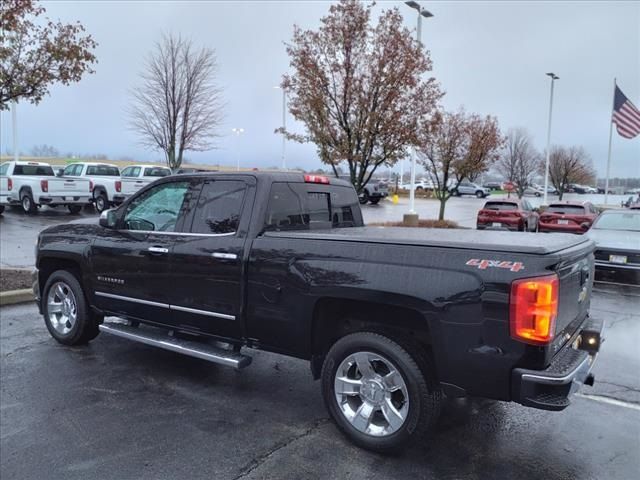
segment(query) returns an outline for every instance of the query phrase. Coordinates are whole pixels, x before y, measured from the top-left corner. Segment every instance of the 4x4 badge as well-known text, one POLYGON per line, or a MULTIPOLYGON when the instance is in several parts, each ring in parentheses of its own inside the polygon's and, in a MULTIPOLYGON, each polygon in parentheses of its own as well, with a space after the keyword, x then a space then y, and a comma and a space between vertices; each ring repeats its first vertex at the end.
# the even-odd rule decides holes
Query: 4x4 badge
POLYGON ((498 268, 507 269, 513 272, 518 272, 525 269, 523 262, 504 261, 498 260, 476 259, 471 259, 466 262, 466 266, 474 266, 479 269, 484 270, 488 268, 498 268))

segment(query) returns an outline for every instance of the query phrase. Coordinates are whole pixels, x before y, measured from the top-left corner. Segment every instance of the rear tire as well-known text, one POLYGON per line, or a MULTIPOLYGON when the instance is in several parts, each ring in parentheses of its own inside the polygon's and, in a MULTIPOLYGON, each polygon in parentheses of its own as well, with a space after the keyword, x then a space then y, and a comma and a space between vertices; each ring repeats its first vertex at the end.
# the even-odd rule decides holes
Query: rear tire
POLYGON ((0 214, 2 214, 3 213, 5 209, 4 205, 0 205, 0 214))
POLYGON ((373 198, 369 200, 372 205, 377 205, 379 203, 380 199, 378 196, 377 198, 373 198))
POLYGON ((476 197, 481 199, 482 198, 486 197, 485 196, 484 192, 480 191, 477 191, 476 193, 476 197))
POLYGON ((99 333, 98 325, 101 319, 91 312, 87 302, 82 288, 77 278, 70 271, 58 270, 51 274, 47 280, 43 290, 42 307, 45 323, 52 337, 60 343, 66 345, 77 345, 84 344, 95 338, 99 333))
POLYGON ((353 443, 365 449, 385 453, 397 451, 410 441, 416 441, 434 425, 439 416, 442 402, 442 393, 435 376, 435 371, 425 350, 410 339, 391 338, 374 332, 357 332, 341 338, 329 350, 322 368, 322 391, 326 407, 337 426, 353 443))
POLYGON ((98 213, 101 213, 109 208, 109 204, 108 199, 105 193, 104 192, 100 192, 97 196, 94 197, 95 204, 95 208, 98 213))
POLYGON ((365 189, 359 196, 359 203, 362 205, 366 204, 369 200, 369 196, 365 189))
POLYGON ((80 212, 82 209, 82 205, 69 205, 67 206, 70 213, 75 215, 76 214, 80 213, 80 212))
POLYGON ((33 199, 32 193, 29 191, 24 191, 21 195, 20 199, 22 208, 25 214, 33 214, 37 212, 37 207, 33 199))

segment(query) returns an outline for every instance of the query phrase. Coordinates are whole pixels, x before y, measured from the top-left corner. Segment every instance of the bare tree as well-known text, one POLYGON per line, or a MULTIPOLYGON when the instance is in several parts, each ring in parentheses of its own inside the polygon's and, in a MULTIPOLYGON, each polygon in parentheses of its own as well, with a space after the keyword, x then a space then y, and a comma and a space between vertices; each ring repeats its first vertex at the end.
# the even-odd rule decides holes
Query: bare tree
POLYGON ((528 132, 523 128, 510 129, 507 134, 504 148, 497 164, 500 170, 505 176, 508 181, 514 183, 518 197, 522 198, 527 187, 533 180, 539 168, 539 155, 533 146, 531 138, 528 132))
POLYGON ((207 48, 196 49, 190 40, 170 34, 162 37, 147 62, 145 69, 141 74, 142 84, 132 92, 133 104, 130 114, 130 126, 141 135, 141 144, 150 149, 163 150, 168 167, 175 170, 181 166, 184 151, 207 151, 215 148, 214 140, 219 137, 218 129, 222 119, 222 93, 215 83, 215 75, 217 68, 216 59, 214 50, 207 48))
POLYGON ((423 74, 431 70, 431 61, 428 53, 403 24, 398 8, 383 11, 376 25, 371 24, 371 6, 355 0, 342 0, 330 7, 328 15, 321 19, 321 27, 316 31, 295 28, 292 40, 287 49, 293 73, 284 77, 283 83, 290 95, 290 113, 307 128, 305 135, 296 135, 284 132, 288 138, 301 142, 315 142, 320 160, 331 167, 335 175, 339 174, 339 165, 346 163, 351 181, 359 192, 379 166, 393 166, 405 154, 407 146, 416 144, 416 135, 420 122, 428 120, 442 95, 434 78, 422 79, 423 74))
POLYGON ((59 151, 55 147, 45 144, 40 145, 35 145, 31 150, 32 156, 37 157, 46 157, 50 158, 59 157, 59 151))
MULTIPOLYGON (((595 176, 595 172, 589 157, 582 147, 575 146, 568 148, 560 146, 553 146, 550 153, 549 172, 549 179, 558 192, 560 201, 570 184, 593 183, 595 176)), ((539 171, 544 175, 545 161, 539 161, 539 171)))
POLYGON ((456 113, 444 112, 436 115, 433 122, 421 131, 421 140, 418 152, 420 162, 424 167, 434 186, 434 194, 440 202, 439 219, 443 221, 446 203, 459 186, 463 179, 475 177, 480 173, 487 170, 497 159, 499 150, 503 141, 499 131, 497 120, 491 116, 484 117, 474 114, 468 114, 461 109, 456 113))
POLYGON ((0 110, 9 109, 9 102, 23 99, 37 105, 49 91, 49 87, 56 82, 66 85, 80 80, 85 73, 95 73, 90 66, 97 61, 93 52, 97 45, 91 36, 84 34, 84 28, 79 22, 66 24, 39 17, 45 13, 45 9, 32 0, 3 0, 0 7, 0 110))

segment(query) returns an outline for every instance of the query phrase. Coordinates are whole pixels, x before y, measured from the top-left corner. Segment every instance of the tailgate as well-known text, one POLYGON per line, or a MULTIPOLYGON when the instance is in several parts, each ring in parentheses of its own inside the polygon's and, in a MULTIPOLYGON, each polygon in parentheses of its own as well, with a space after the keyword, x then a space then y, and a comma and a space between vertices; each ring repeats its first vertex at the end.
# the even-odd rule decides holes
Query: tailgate
POLYGON ((122 180, 122 193, 126 195, 131 195, 139 190, 150 182, 142 179, 124 178, 122 180))
POLYGON ((588 314, 594 278, 594 257, 593 248, 583 248, 560 263, 556 270, 559 280, 558 315, 556 321, 556 330, 554 347, 559 348, 577 329, 588 314))
POLYGON ((90 181, 86 179, 76 178, 53 178, 48 180, 48 194, 54 196, 90 196, 90 181))

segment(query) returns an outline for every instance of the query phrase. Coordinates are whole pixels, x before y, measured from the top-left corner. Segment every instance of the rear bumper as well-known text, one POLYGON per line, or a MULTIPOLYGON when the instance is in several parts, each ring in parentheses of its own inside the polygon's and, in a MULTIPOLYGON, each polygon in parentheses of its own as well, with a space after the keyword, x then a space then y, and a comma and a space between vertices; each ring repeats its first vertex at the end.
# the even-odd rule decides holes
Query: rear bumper
POLYGON ((91 197, 87 195, 88 196, 74 196, 70 195, 68 196, 41 196, 35 200, 37 204, 48 205, 85 205, 91 203, 91 197))
POLYGON ((546 223, 540 222, 538 228, 539 232, 550 233, 554 232, 563 233, 582 234, 586 231, 582 229, 580 225, 563 225, 546 223))
POLYGON ((492 229, 500 229, 512 231, 519 231, 521 228, 521 221, 512 222, 496 219, 497 220, 485 221, 477 221, 477 230, 492 229), (494 226, 493 223, 500 224, 500 226, 494 226))
POLYGON ((604 323, 589 319, 580 330, 572 342, 568 343, 554 358, 546 370, 531 370, 519 368, 514 369, 512 373, 512 400, 525 406, 546 410, 558 411, 566 408, 570 403, 570 397, 580 389, 583 384, 593 385, 594 378, 591 371, 603 340, 604 323))

